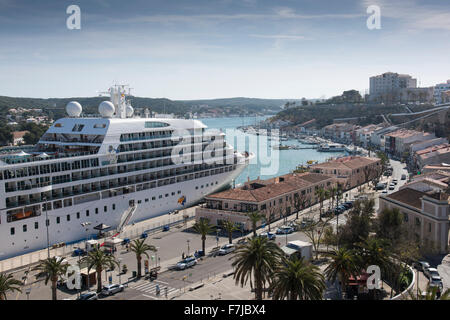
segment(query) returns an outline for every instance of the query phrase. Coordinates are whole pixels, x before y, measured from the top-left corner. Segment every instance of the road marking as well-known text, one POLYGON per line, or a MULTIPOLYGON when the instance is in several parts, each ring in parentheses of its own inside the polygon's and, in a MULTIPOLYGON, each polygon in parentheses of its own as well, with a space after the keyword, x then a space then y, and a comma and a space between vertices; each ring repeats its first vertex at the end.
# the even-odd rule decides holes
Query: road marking
POLYGON ((143 296, 156 300, 156 298, 145 294, 142 294, 143 296))

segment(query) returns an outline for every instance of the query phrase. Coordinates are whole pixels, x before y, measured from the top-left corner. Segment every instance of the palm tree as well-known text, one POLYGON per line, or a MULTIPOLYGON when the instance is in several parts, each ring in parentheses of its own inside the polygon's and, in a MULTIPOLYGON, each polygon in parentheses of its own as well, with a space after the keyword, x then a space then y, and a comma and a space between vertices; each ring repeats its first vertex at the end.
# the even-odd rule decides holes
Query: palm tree
POLYGON ((13 278, 12 274, 8 274, 0 273, 0 300, 7 300, 6 294, 9 292, 17 291, 21 293, 22 292, 20 288, 22 284, 22 282, 18 280, 13 278))
POLYGON ((202 217, 199 221, 194 224, 193 229, 201 235, 203 253, 207 253, 205 251, 205 247, 206 235, 210 233, 212 231, 212 227, 209 223, 209 219, 203 218, 202 217))
POLYGON ((438 287, 432 287, 428 286, 426 291, 424 292, 423 292, 419 290, 419 293, 417 295, 413 293, 412 289, 408 292, 409 296, 412 300, 450 300, 450 289, 447 289, 438 299, 437 294, 438 287))
POLYGON ((239 229, 234 222, 233 222, 229 220, 225 220, 222 225, 223 227, 227 232, 229 240, 229 244, 233 243, 232 242, 232 239, 233 231, 239 230, 239 229))
POLYGON ((338 187, 335 186, 330 189, 329 190, 329 194, 331 198, 332 202, 331 200, 331 209, 333 209, 334 205, 334 201, 338 196, 338 187))
POLYGON ((65 275, 68 267, 68 262, 61 258, 54 257, 43 260, 32 270, 37 270, 40 272, 36 276, 36 278, 45 277, 45 285, 47 285, 50 279, 51 282, 52 300, 57 300, 57 282, 61 277, 65 275))
POLYGON ((244 245, 238 248, 234 253, 232 266, 235 268, 234 277, 236 284, 240 283, 242 286, 246 285, 249 279, 251 287, 255 289, 255 298, 258 300, 262 300, 263 285, 272 279, 272 275, 282 256, 282 251, 277 245, 266 238, 258 237, 253 237, 244 245))
POLYGON ((269 289, 273 295, 273 299, 278 300, 284 299, 293 300, 322 300, 324 289, 326 288, 324 278, 318 267, 306 261, 302 258, 289 259, 283 258, 283 260, 279 267, 275 271, 275 277, 269 289))
POLYGON ((97 292, 100 293, 102 289, 102 282, 101 275, 102 271, 106 268, 111 268, 115 265, 118 265, 118 263, 115 259, 114 256, 106 254, 105 252, 99 249, 97 249, 89 252, 87 256, 82 259, 88 264, 88 270, 95 268, 97 275, 97 292))
POLYGON ((142 255, 145 255, 148 259, 149 257, 147 251, 152 251, 156 252, 157 250, 155 246, 146 244, 144 239, 136 239, 138 240, 134 240, 130 247, 132 252, 136 253, 137 263, 137 278, 141 278, 141 265, 142 255))
POLYGON ((327 193, 329 192, 322 187, 321 187, 315 190, 315 196, 319 198, 319 206, 320 204, 319 211, 320 215, 319 216, 320 221, 322 217, 323 201, 328 197, 327 193))
POLYGON ((253 211, 247 214, 252 224, 253 236, 256 237, 256 228, 257 222, 261 220, 264 216, 257 211, 253 211))
POLYGON ((330 253, 326 254, 333 260, 329 264, 325 270, 325 274, 328 280, 334 282, 337 278, 341 285, 342 292, 345 292, 346 285, 350 276, 357 276, 359 273, 359 262, 357 257, 352 250, 349 250, 342 246, 340 249, 334 250, 330 253))

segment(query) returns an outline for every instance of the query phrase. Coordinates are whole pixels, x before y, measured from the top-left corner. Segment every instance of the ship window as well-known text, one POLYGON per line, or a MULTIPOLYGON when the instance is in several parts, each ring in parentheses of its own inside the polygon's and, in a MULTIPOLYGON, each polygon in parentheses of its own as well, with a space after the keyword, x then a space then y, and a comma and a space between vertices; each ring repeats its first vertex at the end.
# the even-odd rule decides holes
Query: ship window
POLYGON ((195 189, 198 190, 198 186, 196 186, 195 189))
POLYGON ((62 124, 61 123, 57 123, 56 122, 55 127, 62 127, 62 124))
POLYGON ((98 208, 96 208, 95 211, 96 214, 98 214, 98 208))
POLYGON ((104 212, 107 212, 107 206, 104 206, 104 212))
POLYGON ((74 132, 78 132, 83 131, 81 130, 85 127, 84 126, 83 124, 77 124, 73 127, 72 131, 74 132))
POLYGON ((177 193, 180 194, 181 194, 181 190, 178 190, 177 193))
POLYGON ((70 221, 70 215, 67 215, 67 221, 70 221))
POLYGON ((161 195, 159 195, 160 200, 163 196, 161 195))
POLYGON ((105 128, 106 126, 106 124, 96 124, 95 123, 94 128, 105 128))
POLYGON ((175 192, 172 192, 171 195, 174 196, 175 194, 175 192))
POLYGON ((35 229, 38 229, 38 222, 35 222, 34 227, 35 225, 35 229))
POLYGON ((208 185, 210 184, 206 184, 206 187, 210 186, 208 185))
POLYGON ((11 235, 14 235, 15 233, 15 229, 13 226, 10 230, 11 235))
POLYGON ((114 210, 116 209, 116 205, 114 203, 112 206, 113 211, 114 210))
POLYGON ((56 223, 59 224, 60 222, 60 217, 57 217, 56 219, 56 223))
POLYGON ((169 126, 169 124, 161 122, 157 122, 151 121, 153 122, 145 122, 145 128, 154 128, 165 127, 169 126))
POLYGON ((157 197, 152 197, 152 200, 155 200, 156 198, 157 197))
POLYGON ((145 202, 148 202, 150 200, 147 198, 146 197, 145 202))
POLYGON ((77 219, 80 219, 80 212, 77 212, 76 215, 77 219))
POLYGON ((138 200, 138 204, 142 203, 141 202, 141 200, 138 200))
POLYGON ((169 195, 170 194, 165 194, 165 197, 168 197, 169 195))

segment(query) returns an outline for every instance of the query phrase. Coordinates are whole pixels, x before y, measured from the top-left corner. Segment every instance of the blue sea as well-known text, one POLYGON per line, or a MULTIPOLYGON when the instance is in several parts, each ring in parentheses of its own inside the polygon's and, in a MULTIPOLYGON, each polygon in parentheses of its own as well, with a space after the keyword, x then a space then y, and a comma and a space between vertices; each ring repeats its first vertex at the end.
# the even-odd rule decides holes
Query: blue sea
MULTIPOLYGON (((254 125, 268 117, 267 115, 261 117, 244 117, 212 118, 198 119, 210 128, 223 130, 226 135, 226 141, 238 151, 249 151, 255 153, 256 157, 235 181, 236 187, 249 179, 252 180, 257 178, 266 179, 292 172, 298 165, 306 164, 308 160, 315 160, 321 162, 325 161, 329 158, 339 156, 345 154, 345 152, 318 152, 314 149, 302 150, 273 150, 272 145, 276 142, 268 141, 266 136, 257 136, 253 134, 248 134, 236 128, 245 125, 254 125)), ((282 141, 282 145, 295 145, 307 147, 294 139, 286 141, 282 141)))

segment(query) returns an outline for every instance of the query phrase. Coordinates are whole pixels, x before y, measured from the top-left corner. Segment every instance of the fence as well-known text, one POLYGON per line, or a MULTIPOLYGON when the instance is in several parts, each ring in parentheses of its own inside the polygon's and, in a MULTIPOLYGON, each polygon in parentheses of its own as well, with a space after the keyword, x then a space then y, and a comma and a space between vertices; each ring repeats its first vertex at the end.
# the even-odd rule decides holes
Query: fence
MULTIPOLYGON (((173 226, 190 221, 195 218, 195 213, 191 213, 172 217, 157 223, 147 223, 141 222, 138 226, 130 225, 126 227, 124 231, 119 234, 120 238, 129 238, 131 239, 139 237, 144 233, 153 234, 161 230, 165 226, 173 226), (189 217, 186 219, 183 217, 185 216, 189 217)), ((32 252, 19 256, 0 261, 0 272, 8 271, 14 271, 17 269, 37 263, 41 260, 48 258, 47 248, 39 251, 32 252)), ((78 242, 65 245, 58 248, 50 248, 50 256, 64 256, 71 255, 76 248, 84 247, 85 240, 83 240, 78 242)), ((114 230, 107 233, 107 237, 115 234, 114 230)))

